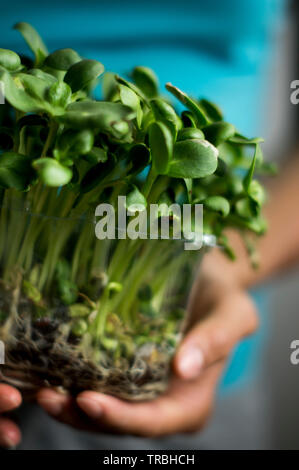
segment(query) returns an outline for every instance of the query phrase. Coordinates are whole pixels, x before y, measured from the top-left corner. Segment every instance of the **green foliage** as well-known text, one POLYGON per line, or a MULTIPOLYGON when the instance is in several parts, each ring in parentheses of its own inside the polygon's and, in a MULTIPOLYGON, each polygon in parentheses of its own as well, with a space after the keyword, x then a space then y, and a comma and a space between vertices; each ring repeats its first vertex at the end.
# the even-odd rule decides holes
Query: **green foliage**
POLYGON ((36 66, 43 62, 47 56, 48 52, 47 48, 44 43, 37 31, 29 24, 24 22, 20 22, 13 27, 19 31, 22 35, 27 44, 33 53, 35 57, 35 64, 36 66))
MULTIPOLYGON (((266 197, 257 175, 274 172, 273 165, 263 162, 261 138, 248 138, 240 134, 234 125, 225 121, 217 105, 206 99, 197 99, 169 83, 165 86, 171 95, 165 96, 159 92, 158 79, 152 70, 143 66, 136 66, 127 79, 104 71, 104 66, 99 61, 83 58, 74 49, 60 49, 50 53, 37 32, 28 23, 19 23, 15 28, 22 34, 34 56, 34 62, 22 61, 16 52, 0 48, 0 80, 4 86, 6 101, 0 112, 0 201, 22 201, 30 206, 31 213, 65 223, 62 230, 46 230, 47 222, 36 219, 27 226, 20 216, 11 217, 15 224, 20 223, 20 232, 15 239, 12 252, 4 268, 6 278, 14 265, 31 266, 35 246, 40 246, 47 252, 43 266, 36 265, 22 285, 22 292, 36 307, 36 317, 45 315, 44 290, 64 304, 70 319, 69 329, 74 336, 80 337, 91 331, 100 337, 105 350, 121 355, 114 334, 121 336, 126 351, 132 350, 125 324, 134 310, 138 314, 132 324, 141 326, 136 334, 136 344, 145 344, 150 334, 153 342, 162 340, 155 331, 146 329, 149 318, 154 330, 159 324, 159 303, 165 294, 164 287, 175 260, 164 249, 153 253, 144 245, 139 252, 135 246, 118 244, 109 246, 103 254, 99 247, 90 243, 90 226, 79 235, 74 234, 76 227, 86 221, 94 221, 94 209, 99 202, 112 203, 117 212, 117 195, 127 195, 127 208, 138 210, 152 203, 204 204, 204 231, 216 236, 218 245, 233 259, 234 254, 225 237, 225 229, 230 228, 259 235, 266 231, 266 224, 261 214, 266 197), (103 101, 95 99, 92 92, 101 75, 103 101), (142 278, 147 266, 157 266, 152 280, 142 278), (116 255, 107 273, 104 267, 110 249, 116 255), (185 108, 178 114, 174 98, 185 108), (111 337, 103 337, 106 325, 111 337), (46 232, 46 242, 38 237, 46 232), (96 314, 100 304, 101 315, 96 314), (122 320, 116 316, 122 311, 122 320)), ((165 332, 165 340, 169 346, 175 344, 173 323, 178 319, 172 311, 165 332)), ((175 220, 175 214, 160 211, 159 216, 175 220)), ((0 232, 0 251, 5 246, 0 232)), ((7 237, 16 230, 9 229, 7 237)), ((7 223, 4 210, 2 216, 7 223)))
POLYGON ((78 90, 83 89, 91 82, 104 72, 104 66, 100 62, 93 60, 88 60, 84 59, 79 62, 76 62, 68 68, 67 72, 64 78, 64 80, 71 88, 73 92, 80 91, 78 90))
POLYGON ((15 52, 8 50, 0 48, 0 66, 11 72, 13 72, 19 69, 21 65, 21 61, 19 56, 15 52))
POLYGON ((47 66, 59 70, 66 71, 73 65, 81 60, 81 58, 77 52, 72 49, 63 49, 57 50, 47 56, 44 63, 47 66))
POLYGON ((260 210, 266 198, 262 186, 254 176, 257 171, 273 173, 271 165, 263 163, 260 138, 248 138, 240 134, 233 125, 223 120, 223 114, 216 104, 206 99, 198 100, 168 82, 165 88, 187 108, 179 116, 174 106, 159 93, 158 79, 152 70, 143 66, 135 67, 130 76, 132 81, 109 73, 104 75, 103 88, 104 102, 93 99, 91 92, 97 78, 104 73, 104 67, 99 61, 82 58, 74 49, 60 49, 50 53, 37 32, 28 23, 19 23, 15 28, 20 31, 35 56, 34 69, 22 65, 18 55, 12 51, 0 49, 0 80, 4 83, 6 99, 10 106, 17 111, 17 119, 8 126, 1 128, 2 148, 11 150, 0 155, 0 184, 2 188, 13 188, 20 191, 33 190, 39 182, 49 187, 66 186, 74 192, 74 201, 84 210, 80 201, 84 200, 86 209, 92 202, 92 196, 89 203, 83 196, 91 192, 100 194, 105 190, 118 184, 122 194, 128 194, 133 206, 141 201, 146 205, 147 199, 157 203, 168 188, 168 203, 189 201, 192 205, 202 201, 208 214, 204 222, 206 230, 221 239, 224 230, 230 226, 242 230, 247 229, 259 234, 265 229, 260 210), (146 181, 140 180, 140 173, 146 169, 148 174, 146 181), (250 159, 248 149, 255 148, 254 158, 250 159))
POLYGON ((38 171, 41 181, 45 184, 50 187, 58 187, 67 184, 71 180, 72 176, 72 172, 69 168, 64 166, 54 159, 45 157, 34 161, 34 168, 38 171))
POLYGON ((218 213, 224 217, 227 217, 230 211, 230 205, 227 199, 221 196, 210 196, 203 201, 205 207, 209 210, 214 211, 218 213))
MULTIPOLYGON (((98 102, 90 100, 85 100, 83 101, 78 101, 70 104, 67 108, 65 112, 60 118, 61 123, 78 130, 83 129, 95 129, 99 132, 106 132, 112 135, 120 136, 123 134, 116 125, 120 123, 125 122, 135 116, 134 111, 130 108, 119 103, 103 102, 98 102)), ((128 132, 128 128, 126 127, 126 132, 128 132)))
POLYGON ((167 126, 161 122, 155 122, 150 125, 149 132, 149 140, 151 151, 153 168, 156 173, 162 175, 168 173, 170 162, 172 158, 173 148, 173 138, 171 133, 167 126))
POLYGON ((202 178, 213 174, 217 167, 217 162, 218 152, 216 148, 206 140, 192 139, 186 139, 175 144, 173 158, 170 165, 169 175, 176 178, 202 178))
POLYGON ((33 181, 35 173, 31 165, 31 161, 28 156, 19 154, 14 152, 5 152, 0 157, 0 186, 3 188, 13 188, 22 191, 28 188, 29 184, 33 181))
POLYGON ((136 84, 148 98, 154 98, 158 93, 158 80, 154 72, 150 68, 146 67, 138 66, 133 69, 132 74, 133 79, 136 84))

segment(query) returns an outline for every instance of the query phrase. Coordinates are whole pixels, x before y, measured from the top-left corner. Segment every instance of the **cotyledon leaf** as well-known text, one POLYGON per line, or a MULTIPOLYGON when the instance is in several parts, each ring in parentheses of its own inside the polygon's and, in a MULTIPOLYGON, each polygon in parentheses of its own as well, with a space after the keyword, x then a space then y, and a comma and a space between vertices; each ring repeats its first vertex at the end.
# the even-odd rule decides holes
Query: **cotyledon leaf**
POLYGON ((217 168, 218 156, 218 149, 205 140, 199 139, 189 139, 177 142, 174 146, 173 157, 169 167, 168 175, 172 177, 181 178, 201 178, 213 174, 217 168))

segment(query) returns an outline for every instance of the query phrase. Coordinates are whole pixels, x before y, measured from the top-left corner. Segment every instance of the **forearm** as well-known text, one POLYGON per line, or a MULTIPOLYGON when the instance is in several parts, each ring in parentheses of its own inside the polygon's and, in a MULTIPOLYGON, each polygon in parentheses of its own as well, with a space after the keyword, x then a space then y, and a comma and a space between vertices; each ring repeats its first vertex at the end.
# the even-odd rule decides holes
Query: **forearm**
POLYGON ((242 285, 246 287, 250 287, 271 277, 287 268, 289 268, 299 262, 299 157, 298 152, 296 156, 281 173, 279 177, 269 185, 269 201, 265 208, 264 213, 268 221, 269 227, 267 234, 257 240, 257 248, 260 260, 259 269, 253 269, 250 264, 243 242, 238 234, 233 232, 229 233, 229 237, 238 259, 233 263, 225 259, 224 254, 215 251, 211 253, 210 258, 215 258, 217 262, 222 264, 224 269, 242 285))

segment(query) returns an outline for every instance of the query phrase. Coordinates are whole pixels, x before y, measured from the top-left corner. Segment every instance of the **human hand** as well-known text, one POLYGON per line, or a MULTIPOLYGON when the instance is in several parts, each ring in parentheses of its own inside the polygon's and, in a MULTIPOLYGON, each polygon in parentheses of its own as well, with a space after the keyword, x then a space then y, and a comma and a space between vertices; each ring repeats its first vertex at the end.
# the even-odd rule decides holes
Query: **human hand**
POLYGON ((212 409, 217 382, 220 377, 227 358, 234 347, 242 338, 252 333, 257 328, 257 318, 254 305, 246 292, 232 274, 229 263, 221 256, 210 253, 203 262, 201 273, 194 286, 190 302, 191 317, 187 333, 173 361, 174 374, 167 392, 153 401, 138 403, 130 403, 104 394, 91 391, 84 391, 75 398, 57 393, 49 389, 44 389, 39 392, 37 398, 40 405, 51 415, 60 421, 82 429, 99 432, 125 434, 152 437, 199 430, 203 427, 212 409))
POLYGON ((0 447, 4 447, 7 448, 16 446, 20 442, 21 438, 21 434, 19 429, 15 423, 10 419, 2 415, 2 414, 13 410, 19 407, 22 401, 21 393, 16 389, 8 385, 0 383, 0 447))

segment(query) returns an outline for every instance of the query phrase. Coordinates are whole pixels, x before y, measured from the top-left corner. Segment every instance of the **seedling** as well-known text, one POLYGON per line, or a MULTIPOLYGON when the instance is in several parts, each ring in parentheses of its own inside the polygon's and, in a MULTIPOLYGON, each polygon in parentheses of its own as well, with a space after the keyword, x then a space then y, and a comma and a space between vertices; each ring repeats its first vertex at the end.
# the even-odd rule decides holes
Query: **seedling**
POLYGON ((204 204, 204 232, 215 236, 218 244, 233 258, 233 251, 226 241, 225 230, 231 227, 243 233, 263 235, 266 225, 261 213, 265 192, 253 174, 266 171, 260 144, 262 139, 249 139, 239 134, 235 126, 224 121, 220 109, 208 100, 194 98, 170 84, 165 85, 170 94, 161 93, 155 72, 145 67, 136 67, 128 79, 104 72, 104 66, 96 60, 85 59, 73 49, 62 49, 49 53, 38 33, 28 23, 20 23, 14 27, 22 34, 33 54, 33 58, 25 58, 12 51, 0 49, 0 80, 4 87, 6 103, 0 107, 0 193, 1 201, 0 242, 1 338, 6 344, 6 364, 1 370, 5 380, 25 388, 36 388, 44 384, 61 385, 72 392, 88 388, 105 391, 129 399, 141 399, 153 397, 167 386, 170 360, 180 339, 186 320, 185 305, 195 266, 208 248, 203 248, 198 252, 185 252, 179 240, 131 240, 120 236, 115 240, 98 240, 95 235, 95 209, 100 202, 111 203, 117 212, 118 196, 126 196, 130 205, 159 203, 204 204), (103 100, 94 100, 92 91, 100 80, 103 100), (186 107, 180 115, 176 108, 175 98, 186 107))

